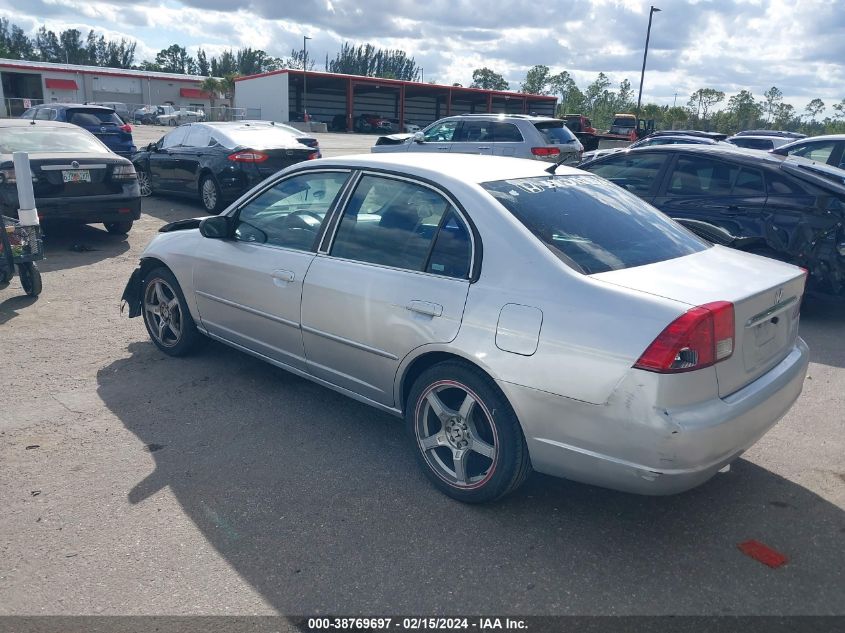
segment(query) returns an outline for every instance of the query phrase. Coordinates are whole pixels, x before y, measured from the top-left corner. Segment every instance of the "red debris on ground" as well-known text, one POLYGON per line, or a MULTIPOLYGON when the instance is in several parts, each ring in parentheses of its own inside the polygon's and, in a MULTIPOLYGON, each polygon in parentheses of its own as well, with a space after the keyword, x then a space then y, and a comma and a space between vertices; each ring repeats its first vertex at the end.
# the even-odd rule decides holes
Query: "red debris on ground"
POLYGON ((738 547, 744 554, 772 568, 776 568, 781 566, 788 562, 788 558, 783 554, 756 540, 749 540, 738 544, 738 547))

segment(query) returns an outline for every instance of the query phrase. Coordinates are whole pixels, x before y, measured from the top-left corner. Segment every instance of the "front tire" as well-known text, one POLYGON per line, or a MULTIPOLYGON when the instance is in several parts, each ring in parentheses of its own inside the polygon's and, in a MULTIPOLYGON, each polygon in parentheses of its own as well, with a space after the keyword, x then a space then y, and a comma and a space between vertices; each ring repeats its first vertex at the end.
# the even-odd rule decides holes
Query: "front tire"
POLYGON ((202 340, 202 334, 198 331, 189 311, 183 294, 175 277, 169 269, 160 266, 146 274, 142 283, 142 315, 148 333, 154 344, 163 352, 171 356, 184 356, 192 352, 202 340))
POLYGON ((42 280, 40 271, 34 262, 27 262, 18 265, 18 272, 23 289, 26 294, 31 297, 36 297, 42 292, 42 280))
POLYGON ((429 368, 414 382, 406 406, 406 423, 418 461, 429 480, 441 491, 453 498, 466 503, 481 503, 496 500, 515 490, 524 482, 531 470, 527 447, 518 419, 503 393, 487 375, 471 365, 456 361, 448 361, 429 368))
POLYGON ((124 221, 107 222, 103 224, 109 234, 116 235, 125 235, 129 233, 133 227, 134 221, 130 220, 124 221))
POLYGON ((200 197, 203 206, 208 213, 216 215, 220 213, 224 208, 224 204, 222 198, 222 193, 214 178, 209 175, 204 175, 200 181, 199 189, 200 197))

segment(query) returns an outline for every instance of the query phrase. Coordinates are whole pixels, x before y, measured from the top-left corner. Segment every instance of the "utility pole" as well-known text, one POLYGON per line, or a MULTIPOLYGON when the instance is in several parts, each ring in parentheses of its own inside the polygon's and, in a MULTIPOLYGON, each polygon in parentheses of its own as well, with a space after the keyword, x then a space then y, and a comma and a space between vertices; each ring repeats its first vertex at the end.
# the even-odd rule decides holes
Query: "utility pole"
POLYGON ((303 35, 303 120, 306 125, 307 130, 310 131, 311 127, 309 117, 307 113, 307 40, 313 39, 303 35))
POLYGON ((662 10, 651 5, 650 9, 649 16, 643 61, 641 73, 641 79, 639 88, 639 92, 636 111, 636 118, 639 119, 640 108, 642 95, 644 75, 646 64, 652 21, 652 17, 655 12, 659 12, 662 10))

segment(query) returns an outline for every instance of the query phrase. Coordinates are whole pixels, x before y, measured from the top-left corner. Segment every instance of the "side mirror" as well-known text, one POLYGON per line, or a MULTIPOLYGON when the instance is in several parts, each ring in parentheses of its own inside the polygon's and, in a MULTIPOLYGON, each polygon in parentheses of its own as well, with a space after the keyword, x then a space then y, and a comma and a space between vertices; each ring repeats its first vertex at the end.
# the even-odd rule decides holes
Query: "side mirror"
POLYGON ((215 239, 225 239, 231 237, 231 219, 227 216, 210 216, 202 220, 199 225, 199 231, 203 237, 215 239))
POLYGON ((425 142, 425 138, 423 132, 419 131, 415 132, 412 138, 415 143, 420 143, 420 144, 425 142))

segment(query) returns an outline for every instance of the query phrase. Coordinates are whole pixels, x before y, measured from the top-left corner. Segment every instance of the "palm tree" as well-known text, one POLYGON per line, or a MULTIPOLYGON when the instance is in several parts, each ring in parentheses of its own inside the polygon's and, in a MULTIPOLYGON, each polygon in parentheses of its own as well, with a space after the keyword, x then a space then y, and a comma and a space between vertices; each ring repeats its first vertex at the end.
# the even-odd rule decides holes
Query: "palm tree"
POLYGON ((209 93, 209 96, 212 113, 214 113, 215 104, 215 100, 224 90, 223 82, 215 77, 206 77, 201 84, 201 89, 209 93))

